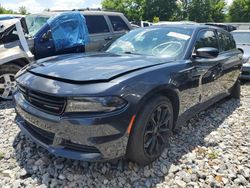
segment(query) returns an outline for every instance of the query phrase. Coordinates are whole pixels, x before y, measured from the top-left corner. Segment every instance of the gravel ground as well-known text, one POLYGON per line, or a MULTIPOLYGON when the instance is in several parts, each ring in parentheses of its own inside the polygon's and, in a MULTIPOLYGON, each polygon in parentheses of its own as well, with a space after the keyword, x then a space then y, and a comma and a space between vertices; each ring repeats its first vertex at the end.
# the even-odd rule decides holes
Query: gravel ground
POLYGON ((159 160, 146 167, 140 167, 133 163, 125 161, 119 161, 111 163, 90 163, 64 159, 53 156, 43 149, 37 146, 22 135, 14 122, 15 113, 11 102, 0 102, 0 187, 27 187, 31 188, 36 187, 175 187, 236 187, 245 187, 250 188, 250 84, 246 84, 242 86, 242 97, 241 101, 230 99, 226 99, 194 117, 186 126, 182 128, 180 133, 174 136, 171 142, 171 149, 169 152, 165 151, 159 160))

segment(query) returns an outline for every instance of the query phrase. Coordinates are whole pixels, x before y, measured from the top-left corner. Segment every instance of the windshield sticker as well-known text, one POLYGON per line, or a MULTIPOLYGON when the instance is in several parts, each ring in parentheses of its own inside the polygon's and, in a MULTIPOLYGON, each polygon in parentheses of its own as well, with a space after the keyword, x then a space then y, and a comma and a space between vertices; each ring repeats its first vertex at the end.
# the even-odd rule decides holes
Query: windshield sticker
POLYGON ((183 34, 174 32, 169 32, 167 35, 167 36, 174 37, 179 39, 186 40, 190 39, 190 36, 188 35, 183 34))

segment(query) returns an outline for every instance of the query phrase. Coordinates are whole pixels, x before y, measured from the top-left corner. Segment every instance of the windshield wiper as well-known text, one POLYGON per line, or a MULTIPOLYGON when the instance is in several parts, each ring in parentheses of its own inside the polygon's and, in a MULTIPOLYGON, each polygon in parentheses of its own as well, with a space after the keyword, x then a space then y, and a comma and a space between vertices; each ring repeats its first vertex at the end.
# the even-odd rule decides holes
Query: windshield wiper
POLYGON ((128 51, 122 52, 125 54, 140 55, 142 55, 142 54, 134 52, 128 51))

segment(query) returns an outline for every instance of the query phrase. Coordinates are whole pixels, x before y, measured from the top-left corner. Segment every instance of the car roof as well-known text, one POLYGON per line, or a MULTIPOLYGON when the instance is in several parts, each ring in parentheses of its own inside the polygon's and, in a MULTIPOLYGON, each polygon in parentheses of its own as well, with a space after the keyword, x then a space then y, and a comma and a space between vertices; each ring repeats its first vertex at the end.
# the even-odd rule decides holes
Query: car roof
MULTIPOLYGON (((78 11, 84 15, 122 15, 122 13, 118 12, 103 11, 95 10, 90 10, 82 11, 84 10, 80 10, 78 11)), ((37 15, 45 17, 51 17, 61 13, 73 11, 75 10, 55 10, 53 11, 45 11, 40 13, 30 14, 33 15, 37 15)))
POLYGON ((154 25, 147 28, 162 28, 166 27, 181 28, 186 28, 195 29, 193 30, 198 29, 212 29, 221 30, 225 31, 223 29, 213 26, 203 24, 195 23, 178 23, 180 24, 176 23, 178 24, 168 24, 154 25))

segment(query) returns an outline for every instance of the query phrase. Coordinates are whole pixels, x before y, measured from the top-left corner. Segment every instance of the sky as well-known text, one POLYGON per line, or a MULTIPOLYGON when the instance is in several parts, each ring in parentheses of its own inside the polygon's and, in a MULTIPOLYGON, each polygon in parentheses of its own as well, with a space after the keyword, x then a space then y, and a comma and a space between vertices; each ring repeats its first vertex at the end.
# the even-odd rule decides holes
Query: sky
POLYGON ((20 6, 25 6, 30 13, 35 13, 43 11, 44 9, 59 10, 70 10, 76 8, 101 8, 101 0, 0 0, 0 5, 4 7, 4 8, 11 9, 17 11, 20 6))
MULTIPOLYGON (((76 8, 101 8, 101 0, 0 0, 0 5, 4 7, 4 8, 11 9, 17 11, 20 6, 25 6, 30 13, 35 13, 43 11, 44 9, 59 10, 70 10, 76 8)), ((228 3, 229 4, 234 0, 226 0, 228 3)))

